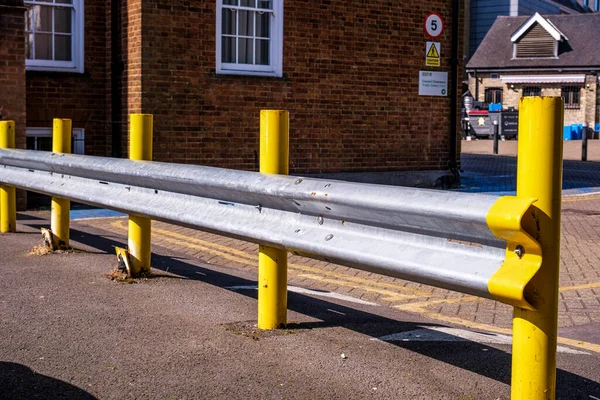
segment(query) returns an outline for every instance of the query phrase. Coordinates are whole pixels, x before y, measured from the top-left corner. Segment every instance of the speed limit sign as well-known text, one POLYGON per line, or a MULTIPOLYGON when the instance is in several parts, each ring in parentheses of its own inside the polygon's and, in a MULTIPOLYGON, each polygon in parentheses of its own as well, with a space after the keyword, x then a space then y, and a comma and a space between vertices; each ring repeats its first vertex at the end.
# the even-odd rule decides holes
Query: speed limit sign
POLYGON ((440 15, 434 12, 427 15, 425 19, 425 23, 424 28, 426 34, 430 37, 434 39, 440 37, 444 30, 443 21, 440 15))

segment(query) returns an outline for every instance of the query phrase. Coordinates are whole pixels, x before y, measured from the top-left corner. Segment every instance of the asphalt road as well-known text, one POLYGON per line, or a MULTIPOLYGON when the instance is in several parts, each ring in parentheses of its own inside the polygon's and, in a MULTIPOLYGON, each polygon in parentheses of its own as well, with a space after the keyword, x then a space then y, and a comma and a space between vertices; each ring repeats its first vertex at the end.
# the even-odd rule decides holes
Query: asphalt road
MULTIPOLYGON (((19 233, 1 235, 0 243, 0 398, 5 399, 247 399, 508 399, 510 395, 510 346, 505 344, 482 344, 467 340, 429 342, 376 340, 382 336, 421 329, 436 330, 440 324, 423 316, 382 306, 290 293, 288 321, 293 322, 287 330, 271 333, 258 332, 254 327, 257 308, 255 290, 231 290, 226 288, 256 285, 256 274, 243 270, 220 267, 172 250, 154 246, 153 264, 160 266, 152 278, 133 284, 118 283, 105 278, 116 262, 111 246, 122 242, 122 235, 111 235, 92 227, 78 224, 72 236, 73 244, 81 252, 40 256, 27 254, 40 240, 38 226, 47 224, 44 214, 20 214, 19 233)), ((563 353, 558 354, 558 399, 600 399, 600 354, 593 352, 575 354, 563 353)))

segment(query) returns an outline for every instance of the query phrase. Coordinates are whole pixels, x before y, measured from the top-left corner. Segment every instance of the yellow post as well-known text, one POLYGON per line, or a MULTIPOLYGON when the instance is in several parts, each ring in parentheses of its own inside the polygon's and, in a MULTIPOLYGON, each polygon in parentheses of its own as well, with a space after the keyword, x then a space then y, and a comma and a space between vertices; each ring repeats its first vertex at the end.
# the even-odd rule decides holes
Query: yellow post
MULTIPOLYGON (((275 329, 285 326, 287 322, 287 251, 259 245, 258 296, 258 329, 275 329)), ((289 171, 289 115, 287 111, 273 110, 261 110, 260 119, 260 172, 270 174, 282 174, 287 175, 289 171)))
MULTIPOLYGON (((51 230, 56 241, 57 248, 62 249, 69 247, 70 213, 70 200, 54 197, 52 197, 51 206, 51 230)), ((72 121, 69 119, 53 119, 53 125, 52 148, 53 153, 62 153, 71 154, 72 127, 72 121)))
MULTIPOLYGON (((149 273, 151 261, 151 220, 147 218, 130 215, 129 219, 128 242, 128 250, 130 258, 131 276, 137 276, 143 273, 149 273)), ((129 158, 132 160, 141 160, 152 161, 153 122, 153 116, 149 114, 130 114, 129 158)))
POLYGON ((543 256, 541 268, 531 282, 536 297, 531 299, 536 311, 530 311, 519 308, 514 308, 512 366, 512 399, 544 400, 555 399, 556 385, 556 361, 560 234, 562 179, 562 159, 563 145, 562 138, 564 103, 561 97, 525 97, 520 100, 519 115, 519 130, 517 184, 517 197, 537 197, 532 213, 525 218, 523 224, 525 229, 541 243, 543 256))
MULTIPOLYGON (((14 186, 4 185, 0 185, 0 233, 16 232, 16 191, 14 186)), ((0 148, 8 149, 15 147, 15 121, 0 121, 0 148)))

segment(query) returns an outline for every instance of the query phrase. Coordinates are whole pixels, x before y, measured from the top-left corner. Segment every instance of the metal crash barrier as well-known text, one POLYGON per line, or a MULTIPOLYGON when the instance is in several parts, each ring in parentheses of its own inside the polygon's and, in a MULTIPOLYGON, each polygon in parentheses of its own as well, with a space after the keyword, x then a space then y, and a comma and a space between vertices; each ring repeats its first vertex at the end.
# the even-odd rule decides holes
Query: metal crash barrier
MULTIPOLYGON (((558 262, 560 218, 562 141, 562 100, 558 98, 526 98, 521 100, 517 196, 499 196, 353 183, 274 174, 287 172, 288 112, 266 111, 261 112, 261 173, 146 161, 152 154, 130 160, 0 148, 0 181, 4 187, 11 186, 128 213, 131 221, 153 219, 253 242, 260 245, 259 289, 265 281, 272 291, 259 292, 259 328, 272 329, 286 324, 287 252, 363 270, 497 300, 515 307, 512 390, 514 399, 546 399, 549 392, 554 393, 557 320, 558 262)), ((148 244, 141 246, 149 252, 150 222, 146 226, 148 244)), ((132 115, 132 132, 137 125, 138 117, 132 115)), ((3 211, 1 219, 11 218, 3 211)), ((132 247, 130 232, 129 253, 132 247)))

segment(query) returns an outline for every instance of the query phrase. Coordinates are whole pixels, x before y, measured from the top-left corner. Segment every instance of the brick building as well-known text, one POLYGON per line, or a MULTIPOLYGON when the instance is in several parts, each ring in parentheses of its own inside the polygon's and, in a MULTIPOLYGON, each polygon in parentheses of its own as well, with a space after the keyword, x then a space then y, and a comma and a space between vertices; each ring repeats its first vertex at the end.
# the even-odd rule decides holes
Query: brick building
POLYGON ((600 37, 600 14, 556 15, 542 16, 537 13, 530 17, 499 17, 496 21, 467 65, 469 77, 469 89, 475 100, 484 104, 499 103, 504 108, 518 108, 519 98, 523 96, 561 96, 565 98, 565 125, 584 124, 596 129, 600 120, 600 48, 594 38, 600 37))
POLYGON ((0 8, 0 18, 10 22, 0 24, 0 33, 9 45, 1 48, 0 78, 10 94, 1 98, 2 117, 18 119, 20 146, 47 150, 52 117, 73 118, 76 151, 91 155, 124 157, 127 153, 127 116, 131 113, 154 113, 154 160, 254 170, 258 167, 259 109, 286 109, 290 111, 291 142, 291 174, 423 170, 446 170, 460 139, 454 141, 456 113, 452 113, 453 84, 451 70, 452 36, 459 37, 460 24, 453 24, 453 2, 449 0, 436 0, 424 3, 388 1, 294 0, 11 0, 0 8), (425 67, 425 49, 428 38, 424 32, 424 19, 429 12, 436 12, 445 22, 444 32, 436 41, 440 42, 440 67, 425 67), (443 96, 419 96, 419 74, 423 70, 448 72, 448 92, 443 96))

